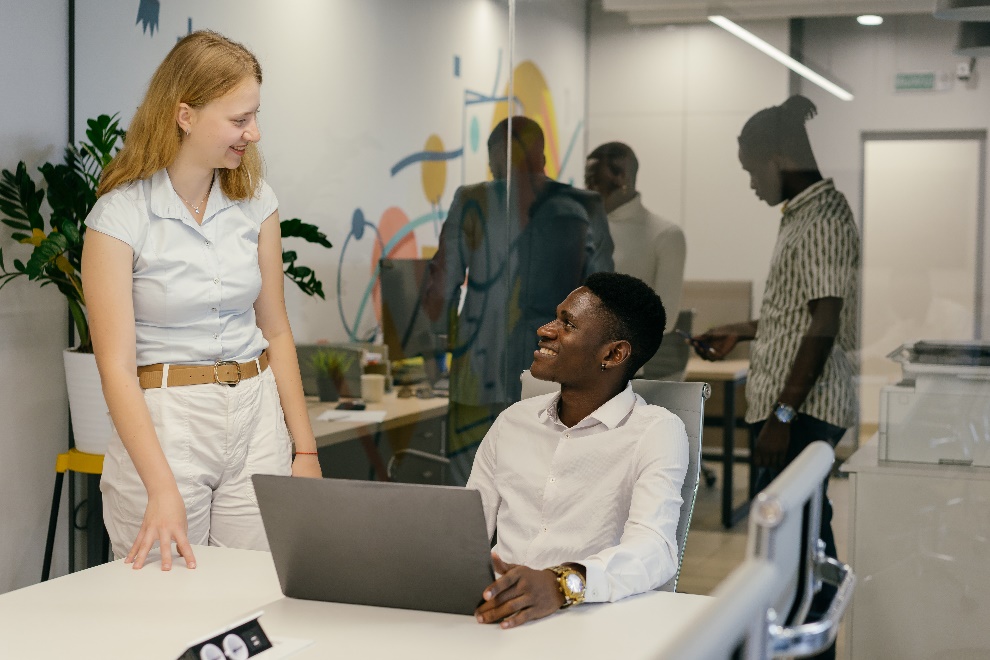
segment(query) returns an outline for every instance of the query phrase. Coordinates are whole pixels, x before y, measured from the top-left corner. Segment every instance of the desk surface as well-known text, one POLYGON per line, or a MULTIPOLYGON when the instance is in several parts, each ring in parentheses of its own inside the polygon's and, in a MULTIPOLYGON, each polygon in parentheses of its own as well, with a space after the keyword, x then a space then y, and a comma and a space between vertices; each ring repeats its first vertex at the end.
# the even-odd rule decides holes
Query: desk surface
POLYGON ((322 447, 351 440, 380 431, 385 431, 446 415, 448 407, 448 399, 444 397, 421 399, 416 397, 398 398, 395 391, 385 395, 383 402, 367 404, 367 410, 386 410, 386 418, 380 423, 337 421, 321 421, 316 418, 326 410, 334 408, 338 403, 308 401, 308 409, 318 447, 322 447))
POLYGON ((209 547, 195 547, 198 568, 190 572, 179 559, 170 573, 162 573, 156 560, 138 572, 117 561, 0 596, 0 657, 142 658, 174 660, 189 645, 245 616, 263 608, 262 626, 271 638, 305 638, 314 642, 291 658, 477 658, 545 657, 596 658, 656 658, 664 646, 709 601, 708 597, 655 591, 611 604, 579 606, 511 631, 479 623, 467 616, 287 599, 282 597, 270 553, 209 547))
POLYGON ((704 360, 699 357, 691 357, 688 361, 686 372, 686 380, 691 381, 721 382, 732 381, 738 381, 747 377, 750 362, 746 359, 739 359, 716 361, 715 362, 704 360))

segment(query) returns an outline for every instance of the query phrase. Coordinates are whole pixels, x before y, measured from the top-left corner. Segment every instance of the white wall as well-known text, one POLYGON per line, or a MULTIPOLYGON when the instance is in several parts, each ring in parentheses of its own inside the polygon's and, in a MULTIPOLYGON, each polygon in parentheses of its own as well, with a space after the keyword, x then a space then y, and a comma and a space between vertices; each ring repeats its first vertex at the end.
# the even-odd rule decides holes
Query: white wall
MULTIPOLYGON (((754 281, 754 306, 758 311, 780 215, 755 198, 737 159, 737 137, 745 121, 757 110, 783 101, 788 94, 787 70, 735 37, 712 25, 631 27, 621 14, 603 14, 595 1, 591 21, 589 88, 589 150, 604 142, 616 140, 629 144, 638 155, 640 170, 637 185, 647 208, 683 226, 687 244, 686 279, 749 279, 754 281)), ((750 23, 746 27, 786 52, 789 39, 786 21, 750 23)))
MULTIPOLYGON (((61 353, 67 341, 67 313, 63 297, 52 286, 42 290, 34 283, 19 279, 0 291, 0 456, 0 593, 35 583, 40 577, 54 474, 55 456, 67 447, 67 405, 61 353)), ((67 135, 67 13, 65 0, 42 0, 26 3, 15 0, 0 0, 0 62, 4 62, 3 85, 4 102, 0 105, 0 168, 12 170, 23 159, 32 173, 43 161, 60 159, 67 135)), ((8 269, 14 257, 26 260, 29 250, 11 240, 9 227, 0 227, 0 243, 8 269)), ((53 575, 65 573, 67 558, 64 524, 56 546, 53 575)), ((68 519, 63 507, 62 521, 68 519)))
MULTIPOLYGON (((838 188, 846 194, 861 223, 862 168, 861 137, 863 132, 902 131, 987 130, 990 126, 990 63, 985 59, 977 61, 977 76, 969 84, 955 81, 949 90, 932 92, 897 92, 894 88, 895 74, 900 73, 934 71, 955 72, 956 64, 968 60, 953 54, 958 24, 925 16, 892 16, 881 26, 872 29, 860 26, 851 18, 816 19, 807 21, 805 27, 805 52, 808 62, 828 71, 855 94, 853 102, 843 102, 811 85, 805 83, 802 91, 818 105, 819 116, 808 124, 809 134, 823 173, 834 177, 838 188)), ((983 336, 990 332, 990 289, 987 285, 989 272, 984 266, 984 282, 977 282, 977 290, 983 292, 983 336)), ((990 252, 987 243, 983 251, 984 261, 990 252)))

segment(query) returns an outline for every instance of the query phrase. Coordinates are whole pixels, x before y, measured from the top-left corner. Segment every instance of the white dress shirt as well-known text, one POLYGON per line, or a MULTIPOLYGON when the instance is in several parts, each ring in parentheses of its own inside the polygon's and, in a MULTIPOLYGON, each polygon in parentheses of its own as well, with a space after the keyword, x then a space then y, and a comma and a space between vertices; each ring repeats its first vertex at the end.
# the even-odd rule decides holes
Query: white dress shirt
POLYGON ((165 168, 146 179, 124 185, 100 197, 85 221, 88 228, 121 240, 133 249, 133 295, 138 366, 159 363, 182 364, 211 364, 219 360, 247 361, 256 358, 268 345, 257 325, 253 306, 262 288, 257 246, 261 224, 278 208, 277 198, 264 181, 253 199, 233 201, 223 194, 216 176, 200 225, 195 221, 172 186, 165 168))
POLYGON ((568 429, 557 417, 558 393, 534 397, 514 404, 499 416, 479 447, 467 487, 480 491, 490 537, 497 529, 496 552, 507 562, 541 569, 568 562, 586 566, 586 602, 612 601, 660 587, 675 574, 678 563, 676 531, 682 501, 680 492, 688 465, 688 439, 681 419, 660 406, 649 405, 629 386, 575 426, 568 429))

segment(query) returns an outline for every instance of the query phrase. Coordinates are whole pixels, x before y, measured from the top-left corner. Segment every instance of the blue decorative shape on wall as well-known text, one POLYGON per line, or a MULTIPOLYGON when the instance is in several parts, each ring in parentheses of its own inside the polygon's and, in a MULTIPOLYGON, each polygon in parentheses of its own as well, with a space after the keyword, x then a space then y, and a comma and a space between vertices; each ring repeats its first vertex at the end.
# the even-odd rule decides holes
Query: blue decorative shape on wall
POLYGON ((455 55, 453 59, 454 71, 454 77, 459 78, 460 76, 460 56, 455 55))
POLYGON ((159 26, 160 0, 140 0, 135 25, 142 24, 142 32, 147 33, 149 29, 152 37, 155 31, 159 26))
POLYGON ((423 161, 442 161, 455 159, 463 156, 463 148, 447 152, 427 151, 423 151, 414 153, 404 158, 394 165, 390 171, 392 176, 394 176, 403 169, 408 166, 423 161))

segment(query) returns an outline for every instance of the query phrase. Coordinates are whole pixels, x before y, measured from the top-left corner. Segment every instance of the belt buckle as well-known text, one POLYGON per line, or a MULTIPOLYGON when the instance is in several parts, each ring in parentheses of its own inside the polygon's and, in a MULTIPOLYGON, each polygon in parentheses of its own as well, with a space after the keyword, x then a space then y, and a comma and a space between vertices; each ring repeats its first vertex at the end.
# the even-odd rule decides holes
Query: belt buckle
POLYGON ((235 361, 226 361, 218 360, 214 366, 214 379, 217 384, 226 385, 230 387, 235 387, 240 382, 242 377, 240 364, 235 361), (219 374, 219 367, 227 365, 232 365, 236 367, 237 373, 237 379, 232 381, 225 380, 221 380, 219 374))

